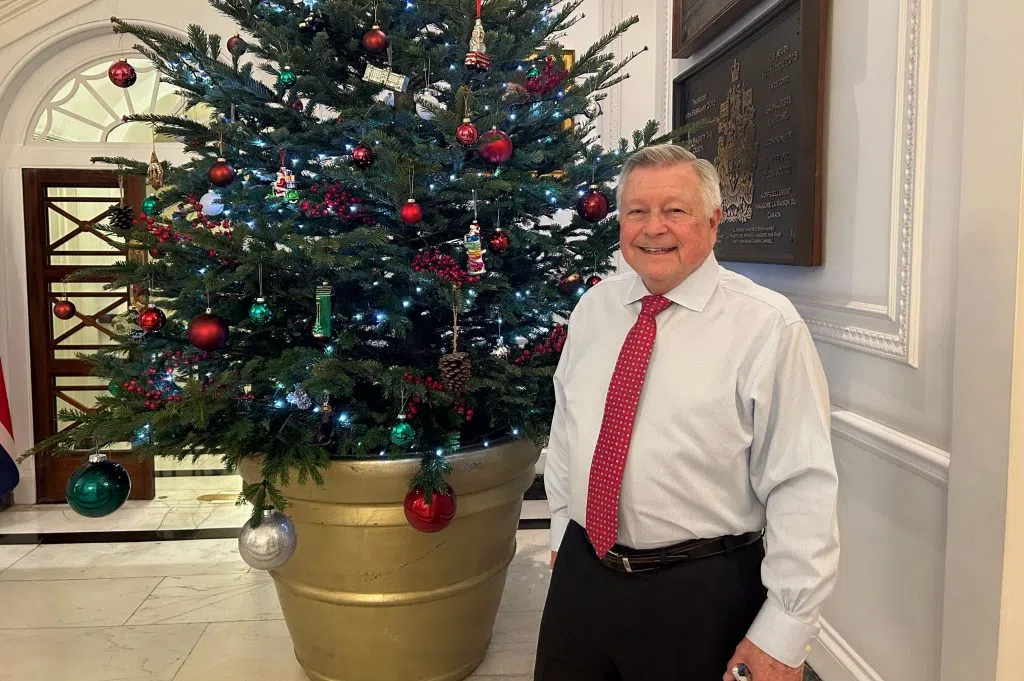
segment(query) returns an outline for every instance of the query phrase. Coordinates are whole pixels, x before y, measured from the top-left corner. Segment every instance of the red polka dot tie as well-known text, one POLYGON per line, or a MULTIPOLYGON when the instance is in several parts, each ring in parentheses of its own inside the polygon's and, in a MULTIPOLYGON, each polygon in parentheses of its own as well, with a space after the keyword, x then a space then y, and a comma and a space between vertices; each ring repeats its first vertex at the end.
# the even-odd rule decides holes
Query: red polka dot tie
POLYGON ((586 513, 586 530, 598 556, 603 557, 616 543, 618 532, 618 512, 621 483, 634 427, 634 419, 656 335, 657 328, 655 317, 671 305, 671 301, 661 296, 648 296, 642 299, 642 308, 639 317, 627 336, 620 351, 608 390, 601 428, 590 471, 586 513))

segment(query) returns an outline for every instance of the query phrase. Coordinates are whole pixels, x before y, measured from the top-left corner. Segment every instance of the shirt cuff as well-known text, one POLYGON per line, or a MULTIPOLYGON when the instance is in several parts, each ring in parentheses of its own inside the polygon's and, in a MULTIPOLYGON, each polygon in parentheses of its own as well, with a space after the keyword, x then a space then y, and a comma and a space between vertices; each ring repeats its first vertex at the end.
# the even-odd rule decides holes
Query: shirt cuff
POLYGON ((570 520, 569 516, 552 516, 550 523, 550 547, 552 551, 558 551, 561 545, 564 536, 567 530, 570 520))
POLYGON ((748 631, 747 638, 762 651, 786 665, 795 668, 803 664, 809 651, 811 642, 818 632, 819 628, 789 614, 767 599, 748 631))

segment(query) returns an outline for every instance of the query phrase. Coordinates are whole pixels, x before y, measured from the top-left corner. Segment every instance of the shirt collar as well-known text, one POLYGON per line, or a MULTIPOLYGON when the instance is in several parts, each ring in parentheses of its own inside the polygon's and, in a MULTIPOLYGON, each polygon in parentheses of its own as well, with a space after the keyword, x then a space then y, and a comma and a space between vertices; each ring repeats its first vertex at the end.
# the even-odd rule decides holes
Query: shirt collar
MULTIPOLYGON (((719 278, 719 265, 713 251, 700 267, 664 296, 674 303, 698 312, 703 310, 718 284, 719 278)), ((644 297, 650 294, 639 274, 634 278, 623 304, 628 305, 638 302, 644 297)))

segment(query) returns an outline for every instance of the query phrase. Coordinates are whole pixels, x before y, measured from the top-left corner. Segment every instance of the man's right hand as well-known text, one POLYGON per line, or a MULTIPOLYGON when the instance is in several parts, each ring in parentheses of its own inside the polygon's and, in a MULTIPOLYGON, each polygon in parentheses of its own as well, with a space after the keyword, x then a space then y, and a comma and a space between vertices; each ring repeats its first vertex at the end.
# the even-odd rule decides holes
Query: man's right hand
POLYGON ((553 569, 557 556, 557 551, 552 551, 551 550, 549 568, 553 569))

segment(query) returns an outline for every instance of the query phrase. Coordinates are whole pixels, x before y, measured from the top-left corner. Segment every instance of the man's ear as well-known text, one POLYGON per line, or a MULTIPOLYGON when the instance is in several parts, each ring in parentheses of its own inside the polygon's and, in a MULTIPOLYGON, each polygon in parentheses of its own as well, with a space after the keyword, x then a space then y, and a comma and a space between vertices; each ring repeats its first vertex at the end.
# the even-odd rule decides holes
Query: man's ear
POLYGON ((714 209, 709 221, 709 227, 713 233, 718 231, 717 230, 721 221, 723 213, 721 207, 719 207, 714 209))

